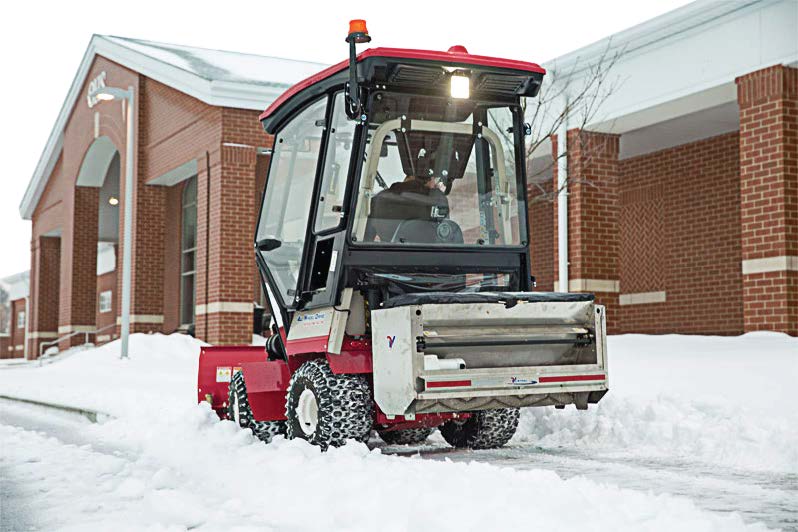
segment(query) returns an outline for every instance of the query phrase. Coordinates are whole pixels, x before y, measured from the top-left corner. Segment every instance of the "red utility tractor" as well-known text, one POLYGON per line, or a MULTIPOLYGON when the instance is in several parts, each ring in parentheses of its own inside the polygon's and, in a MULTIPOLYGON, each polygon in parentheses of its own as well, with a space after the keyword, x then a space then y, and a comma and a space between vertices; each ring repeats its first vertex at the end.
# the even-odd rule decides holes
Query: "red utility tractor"
POLYGON ((515 433, 521 407, 574 404, 579 410, 599 401, 608 390, 605 313, 592 294, 535 292, 530 268, 525 165, 525 136, 531 132, 522 112, 521 98, 537 96, 545 71, 538 64, 473 55, 457 45, 445 52, 377 47, 356 55, 355 44, 371 41, 363 21, 353 21, 347 39, 351 57, 286 90, 260 117, 265 131, 274 136, 274 147, 253 248, 271 311, 271 335, 263 347, 206 347, 200 354, 198 400, 209 402, 221 417, 233 420, 267 442, 276 434, 302 438, 325 449, 350 439, 366 441, 374 429, 389 444, 420 443, 437 427, 446 441, 456 447, 487 448, 503 446, 515 433))

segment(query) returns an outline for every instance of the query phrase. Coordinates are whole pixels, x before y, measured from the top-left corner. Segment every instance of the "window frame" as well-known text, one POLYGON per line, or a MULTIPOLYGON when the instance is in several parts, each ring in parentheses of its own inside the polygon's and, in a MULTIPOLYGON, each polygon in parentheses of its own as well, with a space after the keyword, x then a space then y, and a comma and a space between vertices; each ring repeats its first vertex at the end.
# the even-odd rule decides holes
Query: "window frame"
POLYGON ((196 323, 196 275, 197 229, 198 199, 197 195, 198 181, 197 174, 184 181, 181 194, 179 254, 180 255, 179 298, 178 321, 181 327, 188 327, 196 323), (189 248, 184 248, 185 216, 185 210, 193 205, 195 209, 194 232, 194 246, 189 248), (192 294, 191 317, 190 321, 186 321, 184 314, 186 300, 185 281, 186 277, 191 277, 192 294), (193 270, 185 270, 185 256, 190 253, 194 253, 193 266, 193 270), (192 184, 195 188, 193 203, 186 203, 186 193, 188 189, 192 184))
POLYGON ((323 136, 322 156, 319 162, 318 184, 318 188, 312 222, 312 231, 314 235, 328 235, 339 231, 346 227, 346 220, 349 214, 348 208, 350 191, 349 184, 352 166, 357 164, 357 158, 353 156, 357 144, 358 122, 346 119, 351 122, 352 146, 348 154, 346 164, 340 168, 343 176, 340 185, 343 189, 343 194, 341 207, 343 209, 337 223, 333 226, 317 229, 318 220, 324 216, 320 200, 324 187, 324 171, 327 167, 327 162, 334 123, 335 115, 337 108, 336 103, 337 97, 342 96, 341 105, 346 118, 346 93, 342 88, 328 92, 328 106, 325 118, 325 128, 323 136))
MULTIPOLYGON (((478 100, 477 108, 482 110, 486 116, 489 109, 502 108, 509 110, 513 118, 514 154, 516 199, 518 203, 518 230, 525 233, 519 235, 519 244, 493 245, 461 244, 457 245, 412 243, 407 245, 388 242, 364 242, 359 240, 355 234, 357 219, 356 212, 358 208, 357 202, 366 164, 363 157, 352 158, 357 167, 352 171, 353 177, 349 191, 351 196, 347 199, 347 216, 346 239, 347 246, 352 250, 365 251, 378 249, 386 251, 439 251, 443 250, 473 252, 516 252, 525 251, 528 256, 530 233, 526 192, 526 173, 523 167, 524 155, 522 147, 524 143, 523 132, 523 111, 520 103, 495 100, 478 100), (522 142, 517 142, 520 135, 522 142)), ((360 155, 365 154, 369 148, 370 131, 367 129, 361 134, 355 137, 360 155)), ((440 97, 413 91, 400 91, 402 95, 447 99, 443 96, 440 97)), ((373 91, 368 96, 367 113, 370 114, 374 97, 381 91, 373 91)))
POLYGON ((112 311, 113 303, 112 305, 113 295, 113 290, 104 290, 99 293, 98 298, 98 313, 107 313, 112 311), (107 307, 103 304, 106 297, 107 297, 107 307))

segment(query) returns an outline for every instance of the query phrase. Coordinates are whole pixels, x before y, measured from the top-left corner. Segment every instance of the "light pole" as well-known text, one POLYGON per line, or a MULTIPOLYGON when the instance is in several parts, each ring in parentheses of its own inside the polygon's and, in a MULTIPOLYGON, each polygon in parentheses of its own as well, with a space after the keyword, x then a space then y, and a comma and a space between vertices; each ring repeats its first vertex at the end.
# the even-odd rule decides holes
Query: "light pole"
POLYGON ((103 87, 91 92, 89 96, 101 101, 108 101, 116 99, 127 99, 126 126, 126 158, 124 204, 123 233, 122 291, 121 314, 121 351, 120 358, 125 359, 129 357, 130 308, 131 294, 132 230, 132 215, 134 180, 133 162, 134 154, 134 124, 135 116, 134 107, 135 103, 134 94, 134 89, 131 85, 127 90, 113 87, 103 87))

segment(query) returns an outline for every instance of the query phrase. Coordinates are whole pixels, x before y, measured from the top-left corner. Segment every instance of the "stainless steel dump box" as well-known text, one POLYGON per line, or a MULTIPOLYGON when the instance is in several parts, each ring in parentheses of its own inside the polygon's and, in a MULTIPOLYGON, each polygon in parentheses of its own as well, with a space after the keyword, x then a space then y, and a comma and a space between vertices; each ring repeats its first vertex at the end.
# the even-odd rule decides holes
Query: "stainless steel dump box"
POLYGON ((578 408, 587 408, 587 404, 597 402, 608 390, 605 308, 595 304, 592 294, 514 293, 440 293, 410 294, 390 299, 383 308, 371 312, 373 345, 374 389, 376 403, 385 414, 411 416, 418 413, 468 411, 495 408, 575 404, 578 408))

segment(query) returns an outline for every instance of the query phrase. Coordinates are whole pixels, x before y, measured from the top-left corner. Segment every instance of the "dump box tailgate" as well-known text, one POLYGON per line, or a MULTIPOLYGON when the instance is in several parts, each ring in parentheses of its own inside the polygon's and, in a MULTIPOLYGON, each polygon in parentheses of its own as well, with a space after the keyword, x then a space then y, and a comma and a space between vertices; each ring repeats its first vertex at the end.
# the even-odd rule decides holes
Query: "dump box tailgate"
POLYGON ((515 406, 596 402, 608 388, 604 307, 595 305, 591 294, 521 293, 403 295, 381 309, 372 311, 372 323, 375 400, 385 414, 404 415, 425 412, 458 411, 515 406))

